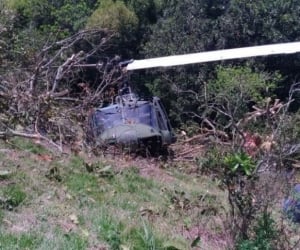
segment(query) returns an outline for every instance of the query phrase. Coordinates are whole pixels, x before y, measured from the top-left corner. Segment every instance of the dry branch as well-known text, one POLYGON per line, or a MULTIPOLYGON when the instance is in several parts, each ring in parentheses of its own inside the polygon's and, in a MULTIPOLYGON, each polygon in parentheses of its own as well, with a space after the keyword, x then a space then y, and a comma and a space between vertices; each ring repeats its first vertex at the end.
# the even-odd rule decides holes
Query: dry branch
MULTIPOLYGON (((120 79, 120 72, 110 61, 105 54, 105 50, 109 47, 110 40, 114 35, 106 30, 85 30, 67 38, 47 45, 35 56, 36 60, 34 65, 28 65, 28 68, 14 71, 10 67, 7 74, 0 78, 0 137, 4 138, 8 138, 12 136, 17 136, 41 140, 45 141, 61 151, 63 145, 69 145, 83 138, 82 132, 85 128, 85 121, 91 107, 98 106, 103 100, 106 87, 111 85, 115 86, 120 79), (101 58, 101 53, 106 63, 97 63, 98 67, 94 69, 98 78, 98 83, 96 87, 88 83, 89 77, 85 77, 85 73, 83 69, 74 65, 86 64, 91 56, 96 54, 101 58), (24 128, 23 132, 15 129, 18 126, 24 128), (85 47, 81 44, 89 44, 85 47)), ((97 80, 93 78, 93 84, 97 80)))

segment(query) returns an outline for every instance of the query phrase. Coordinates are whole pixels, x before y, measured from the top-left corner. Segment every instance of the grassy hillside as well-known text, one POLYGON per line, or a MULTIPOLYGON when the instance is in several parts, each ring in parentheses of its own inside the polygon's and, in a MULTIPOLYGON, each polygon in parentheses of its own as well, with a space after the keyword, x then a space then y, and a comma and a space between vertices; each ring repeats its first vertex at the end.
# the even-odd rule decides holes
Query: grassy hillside
POLYGON ((227 197, 225 192, 218 187, 219 182, 207 177, 198 175, 192 166, 185 163, 163 162, 157 159, 145 158, 133 158, 127 155, 99 157, 90 156, 86 154, 76 155, 69 154, 57 155, 45 149, 38 144, 28 140, 17 138, 6 143, 2 143, 0 147, 1 166, 0 171, 0 249, 146 249, 224 249, 232 244, 232 240, 229 235, 227 220, 227 197))

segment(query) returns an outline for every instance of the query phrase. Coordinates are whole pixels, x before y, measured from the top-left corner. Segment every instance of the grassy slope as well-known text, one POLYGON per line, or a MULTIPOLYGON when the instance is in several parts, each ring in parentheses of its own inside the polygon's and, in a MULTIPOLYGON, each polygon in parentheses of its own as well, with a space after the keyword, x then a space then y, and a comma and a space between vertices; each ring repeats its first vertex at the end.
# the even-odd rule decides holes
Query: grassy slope
POLYGON ((37 145, 29 141, 21 139, 15 139, 12 145, 4 144, 0 145, 0 159, 2 163, 0 171, 8 170, 11 174, 0 176, 0 249, 182 249, 190 249, 193 242, 200 249, 224 249, 226 244, 231 242, 224 229, 226 199, 225 193, 218 188, 217 184, 208 178, 187 174, 184 170, 187 166, 177 164, 170 164, 165 168, 159 168, 160 164, 152 163, 150 159, 132 160, 128 161, 123 157, 117 159, 99 158, 90 159, 72 155, 56 156, 37 145), (94 164, 87 164, 88 160, 94 164))

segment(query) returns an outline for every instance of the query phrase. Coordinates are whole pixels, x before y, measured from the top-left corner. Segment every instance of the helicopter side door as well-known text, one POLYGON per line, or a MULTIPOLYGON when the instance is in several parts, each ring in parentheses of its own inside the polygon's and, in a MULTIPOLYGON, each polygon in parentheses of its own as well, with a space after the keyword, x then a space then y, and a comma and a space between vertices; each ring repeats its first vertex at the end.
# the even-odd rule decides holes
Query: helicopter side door
POLYGON ((163 144, 170 144, 175 142, 176 140, 175 134, 173 132, 169 121, 167 117, 166 112, 159 98, 157 97, 153 97, 153 104, 154 104, 157 121, 157 124, 161 134, 162 134, 162 140, 163 144))

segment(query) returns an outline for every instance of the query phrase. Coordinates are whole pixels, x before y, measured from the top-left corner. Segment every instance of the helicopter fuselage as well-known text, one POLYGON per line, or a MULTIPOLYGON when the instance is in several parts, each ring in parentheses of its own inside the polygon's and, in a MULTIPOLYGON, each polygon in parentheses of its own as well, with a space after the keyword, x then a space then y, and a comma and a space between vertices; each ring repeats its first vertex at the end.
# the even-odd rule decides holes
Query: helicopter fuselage
POLYGON ((119 144, 131 147, 132 148, 138 148, 143 146, 147 147, 158 148, 172 143, 176 141, 176 138, 171 127, 165 111, 158 97, 154 97, 148 101, 139 99, 132 93, 129 94, 121 95, 116 98, 116 102, 106 107, 96 108, 92 114, 90 120, 90 125, 93 136, 97 145, 104 146, 114 144, 119 144))

